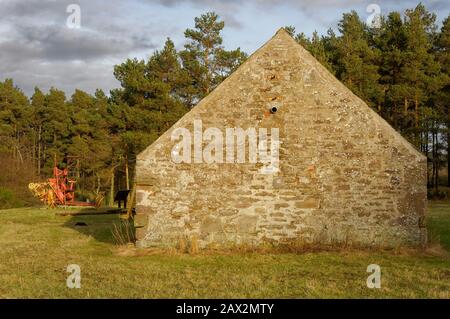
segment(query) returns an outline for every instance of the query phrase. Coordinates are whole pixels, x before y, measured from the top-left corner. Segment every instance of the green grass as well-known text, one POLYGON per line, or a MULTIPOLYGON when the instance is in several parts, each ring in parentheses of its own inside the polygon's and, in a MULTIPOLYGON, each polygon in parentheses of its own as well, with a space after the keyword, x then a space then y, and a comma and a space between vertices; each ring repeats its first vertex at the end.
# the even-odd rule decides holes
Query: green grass
POLYGON ((16 197, 15 193, 11 190, 7 188, 3 187, 0 187, 0 208, 2 209, 19 207, 23 207, 24 203, 21 199, 17 198, 16 197))
POLYGON ((431 213, 428 218, 429 234, 432 240, 438 242, 448 251, 450 251, 450 206, 448 202, 434 202, 431 206, 431 213))
MULTIPOLYGON (((27 208, 0 211, 0 298, 103 298, 107 297, 160 298, 390 298, 449 298, 450 284, 450 260, 440 249, 417 252, 407 250, 391 251, 328 251, 297 254, 277 253, 201 253, 196 255, 182 254, 173 251, 164 252, 140 250, 116 246, 111 231, 120 218, 116 215, 85 216, 69 217, 56 216, 52 210, 27 208), (370 289, 366 287, 367 266, 373 263, 380 265, 382 273, 382 289, 370 289), (81 268, 81 289, 70 289, 66 287, 67 269, 68 264, 78 264, 81 268), (78 222, 84 222, 88 226, 74 226, 78 222)), ((434 241, 439 240, 443 248, 450 249, 450 203, 439 202, 430 204, 429 225, 434 241)))

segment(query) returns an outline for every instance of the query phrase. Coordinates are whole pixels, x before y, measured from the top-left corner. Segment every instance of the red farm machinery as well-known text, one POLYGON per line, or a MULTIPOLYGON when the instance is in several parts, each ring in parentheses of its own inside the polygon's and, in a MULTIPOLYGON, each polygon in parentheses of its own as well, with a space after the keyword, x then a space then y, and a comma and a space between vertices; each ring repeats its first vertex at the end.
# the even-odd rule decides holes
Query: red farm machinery
MULTIPOLYGON (((76 180, 68 176, 71 176, 69 168, 60 169, 58 168, 55 159, 55 164, 52 171, 53 173, 53 178, 48 178, 46 182, 36 183, 30 183, 28 186, 33 195, 38 198, 50 208, 54 208, 58 206, 96 206, 96 203, 83 202, 75 200, 75 190, 76 180)), ((100 202, 97 199, 96 202, 100 202)), ((68 163, 70 163, 69 159, 68 163)))

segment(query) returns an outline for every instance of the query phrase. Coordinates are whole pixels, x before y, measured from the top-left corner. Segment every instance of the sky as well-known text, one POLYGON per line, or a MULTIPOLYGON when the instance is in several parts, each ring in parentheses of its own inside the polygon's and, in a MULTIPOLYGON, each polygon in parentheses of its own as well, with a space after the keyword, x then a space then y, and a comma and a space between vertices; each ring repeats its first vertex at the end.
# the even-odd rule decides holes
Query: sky
MULTIPOLYGON (((216 11, 225 23, 223 35, 225 49, 240 48, 250 54, 264 44, 281 27, 288 25, 296 26, 296 32, 304 32, 308 37, 316 30, 322 35, 330 28, 337 29, 338 22, 344 12, 356 10, 364 22, 374 11, 367 11, 369 4, 376 4, 383 15, 394 10, 401 12, 408 8, 414 8, 419 1, 362 0, 206 0, 106 0, 0 0, 0 81, 9 78, 30 97, 36 85, 46 92, 51 86, 65 91, 68 98, 77 87, 92 94, 98 87, 108 94, 109 90, 120 86, 113 74, 113 67, 129 58, 147 59, 155 50, 161 49, 167 37, 171 38, 179 50, 185 45, 184 30, 194 27, 194 18, 208 11, 216 11)), ((436 13, 439 25, 450 14, 450 0, 429 0, 422 2, 428 10, 436 13)))

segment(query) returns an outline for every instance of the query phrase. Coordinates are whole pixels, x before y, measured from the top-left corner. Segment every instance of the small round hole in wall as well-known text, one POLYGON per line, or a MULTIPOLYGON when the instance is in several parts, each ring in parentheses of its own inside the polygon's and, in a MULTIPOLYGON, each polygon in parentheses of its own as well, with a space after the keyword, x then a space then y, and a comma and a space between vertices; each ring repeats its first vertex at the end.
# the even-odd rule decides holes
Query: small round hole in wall
POLYGON ((276 108, 278 107, 271 107, 270 111, 272 114, 276 113, 278 109, 276 108))

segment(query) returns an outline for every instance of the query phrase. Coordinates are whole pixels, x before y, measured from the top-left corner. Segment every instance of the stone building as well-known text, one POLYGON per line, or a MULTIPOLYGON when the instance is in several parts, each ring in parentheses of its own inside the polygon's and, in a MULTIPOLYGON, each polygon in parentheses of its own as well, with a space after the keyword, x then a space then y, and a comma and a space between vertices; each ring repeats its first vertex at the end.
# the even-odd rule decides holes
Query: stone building
POLYGON ((426 207, 426 158, 411 145, 386 122, 340 82, 282 28, 229 77, 156 141, 138 156, 136 172, 137 184, 137 213, 136 217, 138 246, 176 246, 182 237, 187 241, 195 239, 201 247, 237 243, 256 245, 266 242, 346 243, 355 245, 376 246, 416 245, 426 242, 424 219, 426 207), (229 128, 240 128, 249 134, 244 141, 236 137, 235 143, 228 144, 229 128), (256 132, 257 152, 267 150, 266 156, 253 157, 255 150, 252 132, 256 132), (238 155, 238 146, 247 145, 243 154, 238 155))

